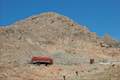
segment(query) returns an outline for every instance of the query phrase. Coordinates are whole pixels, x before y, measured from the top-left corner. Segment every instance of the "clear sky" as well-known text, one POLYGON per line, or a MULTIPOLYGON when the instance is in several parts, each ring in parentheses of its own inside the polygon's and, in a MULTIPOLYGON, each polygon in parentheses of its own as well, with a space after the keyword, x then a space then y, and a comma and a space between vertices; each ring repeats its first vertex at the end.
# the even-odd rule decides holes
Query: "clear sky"
POLYGON ((90 30, 96 32, 99 36, 103 36, 105 33, 109 33, 112 37, 119 39, 120 39, 120 0, 0 0, 0 26, 4 25, 8 25, 20 20, 21 20, 30 16, 44 12, 52 11, 57 12, 64 15, 69 17, 72 19, 76 22, 83 25, 87 26, 90 30))

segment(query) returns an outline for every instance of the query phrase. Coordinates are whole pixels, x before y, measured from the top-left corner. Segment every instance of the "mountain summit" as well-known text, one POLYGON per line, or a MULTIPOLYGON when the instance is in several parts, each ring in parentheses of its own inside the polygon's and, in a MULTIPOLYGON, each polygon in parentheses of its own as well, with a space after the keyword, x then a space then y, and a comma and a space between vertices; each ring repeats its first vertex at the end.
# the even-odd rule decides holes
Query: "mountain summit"
MULTIPOLYGON (((30 17, 22 21, 19 21, 14 24, 7 27, 8 28, 2 29, 0 30, 1 32, 6 34, 6 37, 8 33, 12 34, 13 37, 17 39, 18 38, 19 39, 18 35, 19 36, 22 38, 24 38, 24 36, 33 38, 34 36, 35 38, 33 39, 41 40, 37 38, 43 38, 49 40, 57 41, 59 39, 64 39, 68 38, 72 39, 73 37, 73 39, 77 38, 81 40, 82 39, 89 41, 93 41, 94 40, 95 42, 97 38, 98 40, 98 38, 95 33, 90 32, 87 28, 77 24, 78 23, 74 23, 73 21, 66 17, 53 12, 47 12, 49 13, 45 13, 38 15, 30 17)), ((7 36, 10 37, 11 37, 11 36, 7 36)))

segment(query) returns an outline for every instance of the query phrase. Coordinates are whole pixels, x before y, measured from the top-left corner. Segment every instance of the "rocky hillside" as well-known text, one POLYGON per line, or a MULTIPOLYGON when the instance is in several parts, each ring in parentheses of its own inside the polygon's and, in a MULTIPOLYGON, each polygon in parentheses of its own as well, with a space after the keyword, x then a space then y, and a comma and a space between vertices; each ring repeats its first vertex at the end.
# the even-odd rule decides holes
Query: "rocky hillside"
MULTIPOLYGON (((23 67, 24 63, 25 65, 29 63, 32 56, 37 55, 46 55, 50 56, 55 60, 55 64, 78 64, 86 62, 88 62, 90 58, 93 58, 97 60, 95 61, 112 60, 110 61, 114 60, 115 61, 120 59, 120 52, 119 43, 108 36, 105 36, 103 39, 98 37, 95 32, 90 32, 87 28, 78 24, 74 22, 68 18, 59 14, 51 12, 47 12, 49 13, 45 13, 38 15, 33 16, 21 21, 19 21, 5 28, 0 28, 0 66, 1 70, 4 70, 3 73, 6 69, 6 68, 2 69, 4 65, 14 66, 15 67, 16 65, 20 67, 20 65, 22 65, 21 67, 23 68, 20 69, 24 71, 23 67)), ((28 64, 26 67, 26 69, 30 69, 28 64)), ((30 80, 34 80, 35 79, 32 79, 30 80)), ((38 79, 37 79, 36 80, 40 80, 38 79)), ((9 71, 8 68, 7 69, 9 71)))
POLYGON ((50 13, 45 13, 38 15, 30 17, 22 21, 19 21, 14 24, 9 26, 6 28, 1 28, 0 31, 0 51, 2 55, 5 51, 5 53, 14 54, 16 53, 16 55, 19 54, 25 53, 25 54, 29 53, 30 54, 31 52, 43 50, 42 51, 52 52, 56 50, 60 50, 64 51, 68 53, 79 53, 79 51, 84 50, 86 50, 88 53, 93 48, 94 50, 92 53, 98 54, 96 53, 101 53, 101 46, 104 47, 105 47, 104 40, 100 39, 96 34, 97 33, 90 32, 86 27, 79 25, 68 18, 64 16, 57 14, 58 13, 48 12, 50 13), (96 51, 98 52, 95 52, 96 51))

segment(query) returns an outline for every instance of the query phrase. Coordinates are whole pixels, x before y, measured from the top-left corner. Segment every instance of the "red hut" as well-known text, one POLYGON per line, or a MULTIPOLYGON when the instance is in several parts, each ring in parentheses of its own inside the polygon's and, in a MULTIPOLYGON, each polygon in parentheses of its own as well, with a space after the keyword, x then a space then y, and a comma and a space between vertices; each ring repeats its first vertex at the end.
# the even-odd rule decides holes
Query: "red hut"
POLYGON ((45 64, 47 67, 48 63, 49 65, 52 64, 53 64, 53 59, 47 56, 33 56, 31 61, 33 65, 34 64, 45 64))

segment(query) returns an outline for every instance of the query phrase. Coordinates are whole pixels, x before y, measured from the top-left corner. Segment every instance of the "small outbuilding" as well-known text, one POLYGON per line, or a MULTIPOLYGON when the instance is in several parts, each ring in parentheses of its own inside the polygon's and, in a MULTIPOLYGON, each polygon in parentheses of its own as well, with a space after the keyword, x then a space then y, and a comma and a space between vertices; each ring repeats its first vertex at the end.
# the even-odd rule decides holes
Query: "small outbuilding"
POLYGON ((31 60, 32 65, 33 64, 37 64, 40 65, 41 64, 45 64, 46 66, 49 65, 53 64, 53 59, 47 56, 33 56, 31 60))

